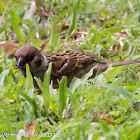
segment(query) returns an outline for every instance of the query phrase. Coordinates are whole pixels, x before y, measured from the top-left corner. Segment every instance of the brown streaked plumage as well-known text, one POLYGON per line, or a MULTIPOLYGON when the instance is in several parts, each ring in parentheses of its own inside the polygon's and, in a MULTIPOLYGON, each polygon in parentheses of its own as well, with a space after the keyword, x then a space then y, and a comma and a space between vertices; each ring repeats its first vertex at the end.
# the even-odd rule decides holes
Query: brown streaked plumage
MULTIPOLYGON (((131 64, 140 63, 140 60, 131 60, 119 62, 109 62, 109 63, 101 62, 97 61, 97 56, 96 54, 90 55, 85 53, 81 53, 66 51, 65 53, 59 54, 54 53, 42 54, 37 48, 30 46, 24 46, 20 48, 15 52, 15 57, 17 62, 17 66, 24 76, 26 76, 26 70, 24 66, 27 62, 29 64, 30 70, 33 77, 36 76, 34 77, 40 78, 43 82, 44 78, 44 75, 48 68, 50 62, 52 62, 51 80, 53 81, 53 86, 54 88, 58 88, 58 80, 62 80, 60 79, 64 76, 68 77, 67 78, 67 86, 69 86, 71 82, 74 77, 80 78, 84 75, 90 71, 90 69, 96 66, 96 68, 94 69, 92 77, 95 77, 96 74, 102 72, 106 71, 110 63, 111 64, 112 64, 113 67, 118 66, 131 64)), ((34 79, 34 86, 38 88, 37 84, 36 83, 34 79)))

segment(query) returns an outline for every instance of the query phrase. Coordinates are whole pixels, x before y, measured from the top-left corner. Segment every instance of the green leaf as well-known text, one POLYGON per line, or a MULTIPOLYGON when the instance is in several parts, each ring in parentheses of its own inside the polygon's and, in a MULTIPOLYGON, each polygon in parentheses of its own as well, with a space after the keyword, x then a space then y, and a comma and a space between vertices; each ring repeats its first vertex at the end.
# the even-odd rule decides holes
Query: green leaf
POLYGON ((67 100, 66 96, 66 92, 67 82, 67 78, 65 77, 63 77, 60 82, 59 93, 59 109, 60 115, 66 107, 66 98, 67 100))
POLYGON ((91 70, 80 79, 76 78, 73 78, 73 79, 70 85, 70 89, 73 94, 77 88, 81 85, 84 85, 87 81, 89 78, 90 77, 92 76, 93 72, 93 71, 95 67, 94 66, 91 70))
POLYGON ((62 119, 61 115, 59 115, 59 111, 57 110, 57 106, 51 102, 50 105, 51 110, 57 115, 58 118, 59 116, 59 119, 62 119))
POLYGON ((4 87, 4 83, 5 77, 9 74, 9 70, 3 70, 5 71, 1 72, 0 77, 0 88, 3 88, 4 87))
POLYGON ((18 39, 22 44, 23 41, 23 37, 20 29, 19 26, 20 21, 19 18, 18 14, 14 11, 12 9, 11 14, 10 22, 11 20, 11 25, 14 31, 15 32, 18 39))
MULTIPOLYGON (((25 87, 27 91, 28 91, 32 89, 33 91, 34 87, 33 82, 33 78, 30 72, 30 69, 28 64, 26 64, 26 80, 25 87)), ((32 96, 32 95, 31 94, 31 96, 32 96)))
POLYGON ((9 0, 7 3, 5 8, 5 5, 2 4, 3 2, 2 0, 0 0, 2 2, 0 3, 0 9, 1 9, 2 15, 1 19, 0 19, 0 27, 2 27, 0 31, 2 31, 3 29, 6 26, 6 24, 2 27, 2 22, 4 18, 7 11, 8 11, 10 4, 11 4, 12 0, 9 0), (2 5, 2 6, 1 5, 2 5), (4 8, 4 9, 3 9, 4 8), (3 11, 4 10, 4 11, 3 11))
POLYGON ((94 67, 86 74, 81 78, 82 84, 83 85, 86 83, 90 76, 91 77, 93 75, 93 71, 96 66, 94 67))
POLYGON ((96 41, 99 46, 101 43, 101 38, 102 40, 105 36, 109 38, 109 36, 113 34, 121 31, 127 29, 131 28, 129 27, 110 27, 112 28, 103 29, 98 32, 95 32, 93 36, 90 41, 91 44, 94 44, 95 42, 96 41))
POLYGON ((56 27, 57 22, 57 18, 55 16, 53 19, 52 17, 51 24, 51 39, 50 43, 55 45, 55 43, 56 45, 58 41, 58 37, 59 35, 57 30, 58 30, 56 27))
POLYGON ((97 45, 96 48, 96 54, 98 54, 98 58, 102 57, 101 56, 101 52, 102 46, 101 45, 97 45))
POLYGON ((95 132, 93 136, 94 139, 91 140, 99 140, 99 132, 95 132))
POLYGON ((105 29, 100 33, 103 35, 113 34, 121 31, 127 29, 131 28, 129 27, 110 27, 112 28, 105 29))
POLYGON ((69 10, 66 10, 58 15, 56 18, 57 18, 57 21, 61 20, 66 14, 71 13, 72 13, 72 9, 67 9, 69 10))
MULTIPOLYGON (((27 99, 31 98, 32 99, 33 98, 34 88, 32 75, 31 75, 29 66, 30 65, 26 64, 26 79, 25 88, 28 93, 29 98, 27 99)), ((30 116, 31 117, 30 113, 31 107, 31 105, 29 101, 28 100, 26 107, 25 113, 25 117, 27 121, 28 122, 32 121, 31 120, 30 116)), ((36 114, 35 115, 36 117, 36 114)))
POLYGON ((76 139, 79 140, 80 140, 80 136, 81 126, 79 123, 77 126, 76 135, 76 139))
POLYGON ((50 83, 50 77, 51 73, 52 63, 50 63, 48 69, 45 74, 44 78, 43 87, 43 92, 42 90, 43 95, 44 105, 45 107, 49 108, 50 104, 50 91, 49 87, 50 83))
POLYGON ((5 8, 5 5, 3 1, 1 0, 0 1, 0 14, 2 14, 5 8))
POLYGON ((98 119, 104 132, 106 132, 106 133, 110 131, 110 129, 108 125, 107 125, 105 121, 99 118, 98 119))
POLYGON ((33 78, 36 80, 36 81, 38 85, 41 90, 42 92, 43 90, 43 88, 42 81, 36 77, 33 78))
POLYGON ((23 93, 18 93, 21 95, 29 102, 33 109, 35 117, 38 118, 37 107, 36 102, 27 95, 23 93))
POLYGON ((72 11, 72 9, 67 9, 69 10, 66 10, 58 15, 58 16, 53 17, 51 20, 51 39, 50 43, 55 45, 56 43, 57 45, 59 35, 58 32, 57 26, 55 25, 57 25, 57 21, 61 20, 67 13, 71 13, 72 11))
POLYGON ((138 20, 140 21, 140 0, 138 0, 138 6, 139 18, 138 16, 139 19, 138 20))
POLYGON ((119 116, 119 111, 113 111, 109 112, 109 114, 115 116, 119 116))
POLYGON ((24 22, 28 27, 29 28, 28 32, 29 30, 29 39, 31 45, 32 43, 35 47, 39 47, 37 46, 41 45, 42 41, 35 39, 35 35, 36 31, 34 29, 34 22, 28 19, 25 19, 24 22))
POLYGON ((111 84, 107 84, 103 86, 107 88, 108 88, 108 89, 113 91, 125 97, 127 97, 131 99, 133 95, 133 93, 132 93, 126 89, 120 86, 115 86, 111 84))
POLYGON ((73 94, 77 88, 81 85, 81 79, 76 78, 74 77, 70 85, 69 89, 70 89, 73 94))
POLYGON ((75 29, 77 25, 78 19, 78 15, 80 4, 80 0, 76 0, 73 10, 73 15, 71 23, 69 29, 67 37, 66 41, 67 40, 68 41, 71 35, 75 29))

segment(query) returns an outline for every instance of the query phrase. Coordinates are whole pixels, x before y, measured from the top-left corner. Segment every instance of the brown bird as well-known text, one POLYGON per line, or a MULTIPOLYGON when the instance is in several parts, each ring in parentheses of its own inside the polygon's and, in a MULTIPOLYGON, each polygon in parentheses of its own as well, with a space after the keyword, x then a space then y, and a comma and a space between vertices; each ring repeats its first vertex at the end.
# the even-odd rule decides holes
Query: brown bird
MULTIPOLYGON (((93 71, 93 74, 91 78, 95 77, 96 75, 107 70, 107 69, 110 64, 114 67, 119 66, 131 64, 140 63, 140 60, 131 60, 119 62, 108 62, 110 63, 103 62, 99 62, 97 59, 97 55, 95 54, 90 55, 85 53, 81 53, 66 51, 67 52, 61 54, 55 53, 42 54, 38 49, 32 46, 24 46, 16 50, 15 55, 15 56, 17 63, 17 67, 22 73, 26 78, 26 69, 25 64, 27 64, 28 62, 30 69, 31 73, 34 79, 34 76, 41 79, 43 82, 44 78, 44 75, 48 68, 50 62, 52 62, 51 81, 53 81, 53 86, 54 88, 58 88, 59 87, 58 80, 62 80, 60 79, 64 76, 68 77, 67 78, 67 86, 69 86, 71 82, 74 77, 80 78, 91 70, 91 68, 96 67, 93 71)), ((34 80, 34 84, 37 89, 38 87, 36 81, 34 80)))

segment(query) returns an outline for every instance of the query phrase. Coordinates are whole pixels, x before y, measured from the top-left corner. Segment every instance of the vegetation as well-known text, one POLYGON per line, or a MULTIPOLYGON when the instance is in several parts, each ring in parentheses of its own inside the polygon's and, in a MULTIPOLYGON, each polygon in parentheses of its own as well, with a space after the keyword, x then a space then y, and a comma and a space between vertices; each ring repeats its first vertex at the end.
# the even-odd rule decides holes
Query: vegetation
POLYGON ((25 45, 32 45, 41 49, 45 52, 62 52, 66 50, 79 51, 84 51, 88 53, 98 53, 98 59, 105 61, 117 61, 139 59, 140 55, 140 0, 77 0, 73 1, 69 0, 38 0, 34 1, 26 0, 0 0, 0 43, 1 47, 0 52, 0 138, 12 140, 16 137, 9 134, 18 134, 16 139, 28 139, 26 135, 35 133, 38 136, 32 136, 29 138, 33 140, 38 139, 42 140, 45 139, 73 139, 82 140, 80 139, 97 140, 103 139, 110 140, 140 140, 140 134, 140 68, 138 64, 113 68, 109 67, 107 71, 97 76, 93 79, 88 80, 92 72, 92 70, 81 79, 74 78, 69 88, 66 87, 66 76, 60 82, 60 88, 57 90, 49 87, 49 81, 50 77, 51 65, 46 73, 44 83, 41 83, 39 79, 36 79, 43 93, 39 96, 33 85, 32 78, 28 65, 27 68, 27 78, 24 78, 16 67, 16 63, 14 58, 10 59, 4 50, 5 44, 9 43, 18 47, 25 45))

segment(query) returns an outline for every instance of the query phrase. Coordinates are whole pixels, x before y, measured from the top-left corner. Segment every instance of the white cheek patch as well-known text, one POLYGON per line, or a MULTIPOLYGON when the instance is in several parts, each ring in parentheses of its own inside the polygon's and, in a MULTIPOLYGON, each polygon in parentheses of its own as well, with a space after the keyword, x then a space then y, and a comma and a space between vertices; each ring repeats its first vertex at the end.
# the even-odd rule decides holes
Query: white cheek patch
POLYGON ((33 75, 37 77, 41 77, 38 75, 44 75, 44 74, 47 70, 49 63, 49 62, 46 57, 47 56, 42 55, 43 57, 42 61, 40 66, 39 66, 34 63, 38 60, 36 58, 32 61, 29 63, 30 67, 30 69, 33 75))

